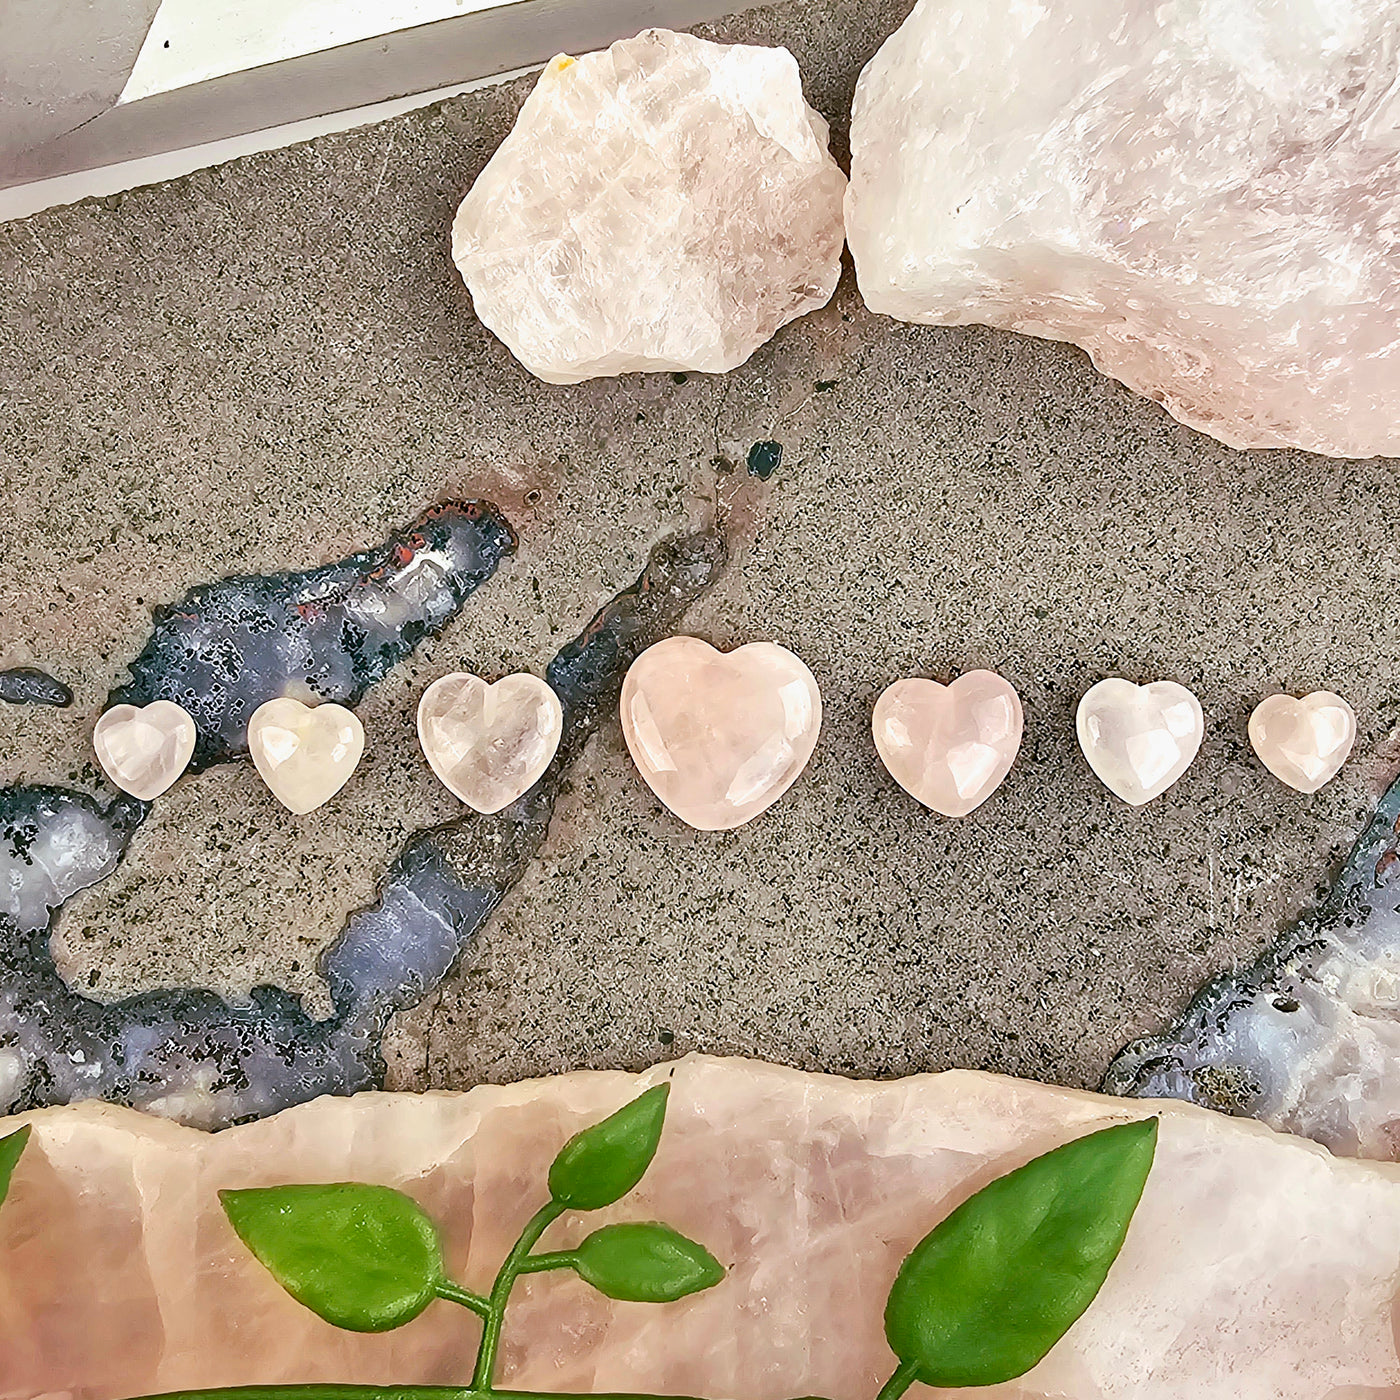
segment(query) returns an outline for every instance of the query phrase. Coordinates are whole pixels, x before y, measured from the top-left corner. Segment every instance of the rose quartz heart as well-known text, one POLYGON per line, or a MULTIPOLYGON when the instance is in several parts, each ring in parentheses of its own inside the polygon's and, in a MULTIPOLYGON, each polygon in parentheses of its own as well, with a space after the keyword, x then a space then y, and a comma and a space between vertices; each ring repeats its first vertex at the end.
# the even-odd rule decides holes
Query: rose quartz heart
POLYGON ((529 790, 545 772, 559 747, 564 713, 555 691, 544 681, 528 672, 511 675, 491 684, 470 673, 455 673, 438 678, 424 691, 416 717, 421 747, 436 776, 462 801, 482 815, 498 812, 529 790))
POLYGON ((1077 732, 1082 751, 1095 774, 1116 795, 1133 806, 1141 806, 1168 789, 1185 773, 1197 754, 1205 731, 1202 709, 1195 696, 1179 683, 1164 680, 1142 685, 1112 676, 1093 685, 1081 699, 1077 712, 1077 732))
POLYGON ((1023 709, 1013 686, 992 671, 975 669, 946 686, 923 678, 904 678, 888 687, 876 702, 872 722, 875 746, 886 767, 898 783, 920 802, 947 817, 966 816, 996 790, 1008 773, 1020 748, 1023 728, 1023 709))
POLYGON ((350 710, 333 702, 310 707, 292 697, 280 697, 261 704, 250 718, 247 735, 249 749, 258 772, 275 797, 294 814, 303 815, 326 803, 349 781, 363 753, 365 737, 359 718, 350 710))
POLYGON ((1302 698, 1281 694, 1268 697, 1255 708, 1249 719, 1248 730, 1251 743, 1262 762, 1280 781, 1302 793, 1313 794, 1334 777, 1344 765, 1354 745, 1357 729, 1356 715, 1346 701, 1331 691, 1318 691, 1302 698))
POLYGON ((193 719, 183 707, 169 700, 158 700, 140 708, 127 704, 114 706, 101 715, 94 730, 93 747, 102 767, 115 786, 145 802, 155 799, 171 787, 188 766, 198 737, 193 719))
POLYGON ((625 678, 620 705, 623 734, 635 764, 656 795, 677 817, 700 830, 726 830, 742 825, 769 807, 798 778, 815 748, 821 717, 821 698, 814 676, 797 655, 769 641, 746 644, 725 655, 695 637, 680 636, 661 641, 638 657, 625 678))

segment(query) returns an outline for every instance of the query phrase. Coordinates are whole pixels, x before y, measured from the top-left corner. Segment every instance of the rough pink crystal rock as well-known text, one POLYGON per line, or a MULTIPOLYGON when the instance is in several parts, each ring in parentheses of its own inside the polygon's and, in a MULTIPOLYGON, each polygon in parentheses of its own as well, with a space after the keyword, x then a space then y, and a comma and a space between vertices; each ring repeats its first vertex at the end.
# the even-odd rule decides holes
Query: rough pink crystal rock
POLYGON ((842 208, 846 179, 828 152, 826 122, 804 102, 797 63, 786 49, 722 44, 654 28, 581 59, 558 57, 545 69, 513 128, 462 202, 453 225, 452 250, 480 318, 534 374, 554 384, 643 370, 727 371, 742 363, 785 323, 829 301, 837 283, 844 240, 842 208))
POLYGON ((596 1072, 466 1093, 328 1098, 213 1136, 95 1103, 27 1115, 37 1130, 0 1216, 0 1397, 103 1400, 182 1387, 301 1381, 465 1382, 480 1326, 465 1310, 438 1303, 402 1330, 371 1337, 338 1332, 289 1300, 235 1238, 216 1204, 219 1187, 357 1178, 405 1188, 443 1224, 453 1276, 482 1290, 526 1219, 545 1198, 548 1163, 567 1137, 675 1070, 666 1127, 655 1163, 634 1194, 607 1211, 554 1225, 543 1247, 563 1247, 606 1219, 662 1219, 708 1246, 730 1271, 715 1289, 668 1307, 611 1302, 564 1274, 523 1277, 506 1324, 501 1379, 521 1388, 663 1392, 736 1400, 784 1400, 797 1394, 871 1400, 895 1364, 882 1335, 882 1307, 899 1260, 926 1231, 977 1186, 1059 1143, 1115 1120, 1161 1112, 1158 1159, 1123 1252, 1096 1302, 1043 1363, 1021 1381, 976 1392, 987 1400, 1374 1400, 1400 1387, 1392 1314, 1400 1249, 1400 1167, 1335 1159, 1317 1145, 1183 1104, 1130 1102, 965 1071, 865 1084, 748 1062, 691 1058, 641 1076, 596 1072))
POLYGON ((1400 85, 1396 81, 1400 7, 1385 3, 1306 3, 1302 0, 1188 0, 1162 7, 1153 0, 1056 0, 1007 7, 921 0, 862 73, 854 103, 847 227, 861 290, 870 308, 905 320, 937 324, 980 323, 1079 344, 1101 370, 1162 404, 1178 419, 1235 447, 1297 446, 1342 457, 1400 453, 1400 85))

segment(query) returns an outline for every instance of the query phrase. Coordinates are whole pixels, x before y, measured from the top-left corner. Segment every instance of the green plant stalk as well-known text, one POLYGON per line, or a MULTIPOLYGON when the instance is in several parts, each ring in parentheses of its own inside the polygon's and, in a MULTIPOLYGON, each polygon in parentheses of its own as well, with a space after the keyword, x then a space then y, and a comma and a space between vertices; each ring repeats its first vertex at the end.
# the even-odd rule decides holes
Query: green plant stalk
POLYGON ((577 1250, 565 1250, 531 1255, 521 1261, 519 1272, 523 1274, 575 1268, 579 1257, 577 1250))
POLYGON ((551 1198, 530 1220, 499 1270, 490 1293, 481 1341, 472 1378, 472 1391, 480 1393, 491 1392, 496 1360, 503 1326, 505 1308, 516 1280, 521 1272, 530 1271, 527 1257, 546 1229, 565 1212, 566 1207, 551 1198))
POLYGON ((488 1300, 459 1286, 449 1280, 443 1279, 436 1286, 435 1291, 438 1298, 456 1303, 476 1313, 484 1319, 490 1317, 490 1305, 488 1300))
POLYGON ((917 1365, 908 1361, 900 1364, 883 1386, 878 1394, 877 1400, 898 1400, 918 1378, 917 1365))

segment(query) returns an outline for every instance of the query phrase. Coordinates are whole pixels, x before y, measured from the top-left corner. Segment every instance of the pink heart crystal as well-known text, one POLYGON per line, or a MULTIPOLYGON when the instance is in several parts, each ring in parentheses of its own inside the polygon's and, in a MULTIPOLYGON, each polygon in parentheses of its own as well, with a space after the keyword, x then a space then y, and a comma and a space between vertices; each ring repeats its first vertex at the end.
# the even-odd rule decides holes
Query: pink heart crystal
POLYGON ((1356 717, 1349 704, 1334 692, 1320 690, 1302 698, 1281 694, 1268 697, 1253 710, 1247 727, 1251 743, 1262 762, 1279 780, 1305 795, 1315 793, 1338 773, 1352 751, 1357 731, 1356 717))
POLYGON ((1023 709, 1013 686, 992 671, 975 669, 947 685, 923 678, 905 678, 887 688, 876 703, 872 723, 875 745, 885 766, 898 783, 918 801, 947 817, 964 817, 989 797, 1006 777, 1020 748, 1023 728, 1023 709))
POLYGON ((752 820, 780 797, 802 772, 814 749, 821 720, 821 700, 816 680, 802 661, 787 649, 769 642, 748 643, 725 655, 694 636, 667 638, 644 652, 631 667, 623 685, 620 709, 624 736, 633 760, 655 794, 678 818, 701 830, 728 830, 752 820))

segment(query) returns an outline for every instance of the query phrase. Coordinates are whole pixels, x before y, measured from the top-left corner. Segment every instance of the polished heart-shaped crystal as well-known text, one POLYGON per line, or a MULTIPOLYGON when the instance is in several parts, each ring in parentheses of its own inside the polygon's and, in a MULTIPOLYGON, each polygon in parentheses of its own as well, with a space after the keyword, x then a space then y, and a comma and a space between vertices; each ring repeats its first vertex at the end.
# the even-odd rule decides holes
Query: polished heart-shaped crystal
POLYGON ((417 716, 420 745, 436 776, 462 801, 483 815, 498 812, 529 790, 545 772, 559 747, 563 721, 562 706, 552 687, 538 677, 524 673, 507 676, 492 685, 469 673, 452 673, 433 682, 422 695, 417 716))
POLYGON ((1089 688, 1078 706, 1077 729, 1080 745, 1093 771, 1114 794, 1136 807, 1158 796, 1180 778, 1195 758, 1204 734, 1203 714, 1197 698, 1183 686, 1166 680, 1140 686, 1120 678, 1108 678, 1089 688))
POLYGON ((184 772, 192 756, 197 738, 196 723, 185 709, 173 701, 157 700, 143 707, 124 704, 111 707, 98 719, 93 736, 94 751, 105 773, 116 786, 138 799, 149 801, 167 791, 184 772))
POLYGON ((797 655, 774 643, 756 641, 724 654, 694 636, 670 637, 648 649, 634 662, 625 679, 620 704, 623 733, 634 762, 654 793, 678 818, 701 830, 727 830, 744 824, 768 808, 798 778, 815 748, 821 717, 821 700, 815 677, 797 655))
POLYGON ((325 703, 312 708, 289 696, 267 701, 255 710, 248 725, 248 746, 256 768, 273 795, 294 814, 303 815, 326 803, 348 782, 363 754, 364 732, 357 715, 336 703, 325 703))
POLYGON ((1330 691, 1316 691, 1300 699, 1283 693, 1266 698, 1252 712, 1248 726, 1250 741, 1261 761, 1280 781, 1302 793, 1315 793, 1336 775, 1349 757, 1356 739, 1357 723, 1353 710, 1343 698, 1330 691))
POLYGON ((964 817, 991 795, 1006 777, 1020 748, 1023 728, 1023 710, 1015 689, 995 672, 974 669, 947 685, 923 678, 905 678, 884 690, 875 706, 872 721, 874 741, 882 761, 895 780, 919 802, 947 817, 964 817))

